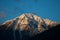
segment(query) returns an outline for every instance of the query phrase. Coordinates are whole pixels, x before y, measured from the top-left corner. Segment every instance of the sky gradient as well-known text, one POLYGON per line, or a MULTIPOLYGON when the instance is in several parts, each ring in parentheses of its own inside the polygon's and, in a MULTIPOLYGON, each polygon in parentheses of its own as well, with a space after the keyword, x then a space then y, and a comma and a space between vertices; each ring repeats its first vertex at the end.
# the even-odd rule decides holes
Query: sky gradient
POLYGON ((14 18, 22 14, 23 13, 33 13, 43 18, 47 18, 54 21, 60 22, 60 0, 0 0, 0 24, 6 21, 14 18))

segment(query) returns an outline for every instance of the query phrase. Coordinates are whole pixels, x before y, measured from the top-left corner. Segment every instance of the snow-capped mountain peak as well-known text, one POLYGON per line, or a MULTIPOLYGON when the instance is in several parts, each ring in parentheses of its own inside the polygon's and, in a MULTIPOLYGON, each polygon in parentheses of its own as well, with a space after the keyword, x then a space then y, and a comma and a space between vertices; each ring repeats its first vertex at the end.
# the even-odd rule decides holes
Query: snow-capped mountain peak
POLYGON ((51 26, 55 26, 59 24, 60 24, 60 23, 54 22, 48 19, 44 19, 33 14, 21 14, 23 15, 19 16, 18 17, 11 20, 9 20, 3 23, 2 25, 5 25, 5 27, 0 27, 0 30, 14 30, 25 31, 29 31, 28 34, 31 35, 35 35, 44 31, 48 30, 48 29, 53 27, 51 26))

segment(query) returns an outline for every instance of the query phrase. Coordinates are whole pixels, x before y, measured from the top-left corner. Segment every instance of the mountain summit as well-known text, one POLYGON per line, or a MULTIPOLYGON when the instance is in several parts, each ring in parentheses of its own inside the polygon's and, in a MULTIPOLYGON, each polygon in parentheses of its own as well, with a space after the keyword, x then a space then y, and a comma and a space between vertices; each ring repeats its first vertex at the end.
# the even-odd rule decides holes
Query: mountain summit
POLYGON ((22 14, 22 15, 18 17, 11 20, 9 20, 5 22, 0 26, 0 30, 15 30, 13 31, 17 30, 21 33, 22 31, 25 35, 29 35, 32 36, 40 33, 50 29, 51 28, 57 26, 59 23, 60 25, 60 23, 56 22, 54 22, 48 19, 44 19, 33 14, 22 14))

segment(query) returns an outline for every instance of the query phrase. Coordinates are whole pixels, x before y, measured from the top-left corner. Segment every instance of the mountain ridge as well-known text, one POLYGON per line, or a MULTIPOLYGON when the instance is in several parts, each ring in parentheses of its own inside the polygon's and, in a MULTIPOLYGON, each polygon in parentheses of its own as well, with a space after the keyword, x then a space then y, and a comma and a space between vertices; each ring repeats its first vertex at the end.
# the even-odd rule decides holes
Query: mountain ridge
POLYGON ((60 24, 60 23, 51 21, 52 20, 46 19, 42 19, 42 18, 37 16, 33 14, 22 14, 22 15, 18 17, 11 20, 9 20, 3 23, 2 25, 6 25, 4 27, 0 27, 0 30, 14 30, 25 31, 29 31, 29 33, 27 34, 31 35, 35 35, 45 31, 50 29, 51 28, 53 27, 51 26, 55 26, 59 24, 60 24))

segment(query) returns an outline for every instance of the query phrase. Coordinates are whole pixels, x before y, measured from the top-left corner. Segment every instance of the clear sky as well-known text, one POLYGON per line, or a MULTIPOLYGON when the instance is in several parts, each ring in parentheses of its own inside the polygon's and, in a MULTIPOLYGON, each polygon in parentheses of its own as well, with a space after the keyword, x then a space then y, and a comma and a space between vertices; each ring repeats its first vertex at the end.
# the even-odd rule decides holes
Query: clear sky
POLYGON ((0 23, 2 23, 6 21, 7 20, 13 19, 14 18, 22 14, 23 13, 34 13, 39 16, 43 18, 47 18, 54 21, 60 22, 60 0, 0 0, 0 23))

